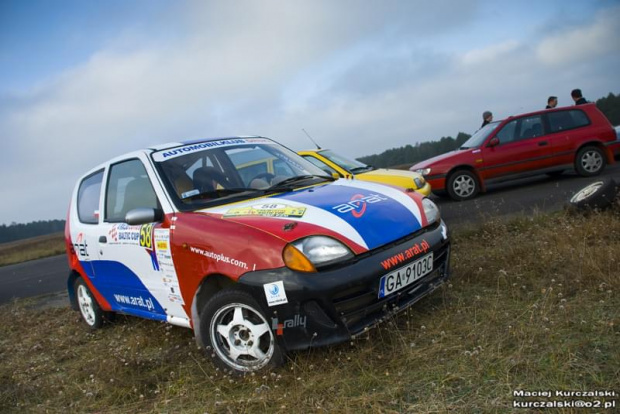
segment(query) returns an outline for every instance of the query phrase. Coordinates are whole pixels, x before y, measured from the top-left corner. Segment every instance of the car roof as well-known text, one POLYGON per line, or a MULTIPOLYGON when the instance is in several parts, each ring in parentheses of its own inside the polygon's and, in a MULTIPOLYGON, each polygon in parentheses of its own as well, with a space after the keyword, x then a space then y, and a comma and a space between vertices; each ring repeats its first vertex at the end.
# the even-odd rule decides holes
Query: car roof
POLYGON ((525 117, 539 114, 544 113, 554 112, 564 110, 578 109, 582 109, 591 108, 592 106, 596 106, 595 103, 587 103, 589 104, 578 105, 578 106, 574 105, 545 109, 543 109, 526 113, 518 114, 509 116, 504 119, 500 120, 500 122, 511 119, 516 118, 525 117))
POLYGON ((253 135, 248 135, 246 136, 217 137, 182 141, 159 144, 125 153, 114 157, 92 168, 85 174, 82 177, 88 176, 104 168, 108 165, 113 164, 128 159, 137 157, 144 154, 148 155, 158 151, 176 148, 178 147, 212 141, 216 141, 230 139, 257 138, 265 138, 265 137, 253 135))

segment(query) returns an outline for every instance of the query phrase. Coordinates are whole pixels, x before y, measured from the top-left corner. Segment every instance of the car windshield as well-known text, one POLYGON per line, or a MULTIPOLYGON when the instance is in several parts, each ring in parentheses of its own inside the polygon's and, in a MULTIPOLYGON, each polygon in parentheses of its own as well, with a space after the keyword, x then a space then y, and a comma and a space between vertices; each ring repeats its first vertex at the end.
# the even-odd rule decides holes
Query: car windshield
POLYGON ((167 190, 175 204, 182 212, 241 200, 277 192, 290 191, 298 187, 334 180, 323 171, 287 148, 265 138, 235 138, 207 141, 199 141, 153 153, 152 158, 167 190))
POLYGON ((484 142, 489 135, 493 132, 500 122, 496 121, 488 124, 480 129, 461 146, 460 149, 468 149, 479 148, 484 142))
POLYGON ((374 168, 356 160, 352 160, 337 154, 330 150, 323 150, 318 152, 326 158, 336 164, 352 173, 358 173, 371 170, 374 168))

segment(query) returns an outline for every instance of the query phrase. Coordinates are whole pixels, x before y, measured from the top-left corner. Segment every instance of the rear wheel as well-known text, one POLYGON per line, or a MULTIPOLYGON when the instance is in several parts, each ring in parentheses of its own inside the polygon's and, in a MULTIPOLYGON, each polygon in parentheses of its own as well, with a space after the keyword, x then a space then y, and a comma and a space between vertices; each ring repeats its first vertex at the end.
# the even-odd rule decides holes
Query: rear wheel
POLYGON ((591 146, 586 146, 578 151, 575 162, 575 168, 578 174, 588 177, 598 175, 604 168, 606 163, 603 151, 597 147, 591 146))
POLYGON ((451 198, 458 201, 467 200, 475 197, 478 193, 480 188, 478 179, 474 173, 468 170, 457 170, 449 176, 447 184, 447 191, 451 198))
POLYGON ((277 343, 272 329, 256 301, 247 293, 233 289, 227 289, 217 293, 208 301, 201 312, 200 325, 201 340, 216 365, 237 374, 243 374, 260 370, 267 367, 275 367, 284 364, 284 356, 277 343))
POLYGON ((83 319, 91 329, 97 329, 101 327, 103 322, 104 313, 97 302, 92 293, 82 278, 78 278, 74 285, 74 289, 80 313, 83 319))

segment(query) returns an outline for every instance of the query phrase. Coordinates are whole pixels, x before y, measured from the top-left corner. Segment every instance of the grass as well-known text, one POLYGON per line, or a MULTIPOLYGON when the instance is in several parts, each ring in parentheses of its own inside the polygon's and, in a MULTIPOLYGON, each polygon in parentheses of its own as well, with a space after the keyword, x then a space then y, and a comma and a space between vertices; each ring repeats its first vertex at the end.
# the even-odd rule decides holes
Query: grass
POLYGON ((98 331, 87 331, 78 314, 64 307, 37 311, 32 301, 18 301, 0 308, 0 412, 99 413, 205 413, 304 412, 382 413, 493 412, 518 411, 512 408, 513 401, 532 400, 512 395, 515 390, 616 391, 616 406, 620 406, 620 254, 620 207, 597 214, 577 216, 564 213, 506 220, 491 220, 480 226, 460 228, 453 236, 452 277, 449 284, 395 318, 354 341, 337 346, 295 353, 283 369, 239 378, 230 377, 216 370, 195 344, 191 330, 124 316, 98 331))
POLYGON ((0 244, 0 266, 18 263, 66 253, 65 252, 64 232, 31 238, 13 242, 0 244))

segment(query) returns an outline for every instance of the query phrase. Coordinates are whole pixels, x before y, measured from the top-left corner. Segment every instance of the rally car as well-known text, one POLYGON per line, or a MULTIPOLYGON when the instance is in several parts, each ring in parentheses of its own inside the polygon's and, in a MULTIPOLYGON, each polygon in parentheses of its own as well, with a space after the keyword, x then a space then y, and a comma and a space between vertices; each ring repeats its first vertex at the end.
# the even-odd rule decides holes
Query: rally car
POLYGON ((422 175, 416 172, 393 169, 376 168, 365 164, 359 161, 342 156, 328 149, 319 149, 298 151, 298 154, 320 168, 336 177, 353 178, 365 181, 375 182, 383 184, 392 185, 414 190, 425 196, 431 195, 431 187, 422 175))
POLYGON ((73 193, 65 232, 70 271, 68 286, 71 303, 91 328, 100 328, 106 316, 116 312, 157 320, 193 329, 198 342, 219 367, 239 374, 283 364, 285 352, 340 342, 360 334, 386 316, 406 308, 441 285, 449 275, 450 242, 448 232, 434 203, 416 192, 355 180, 335 179, 285 147, 263 137, 236 137, 160 145, 118 157, 97 167, 80 178, 73 193), (274 165, 276 174, 261 172, 252 177, 246 166, 266 158, 274 165))

